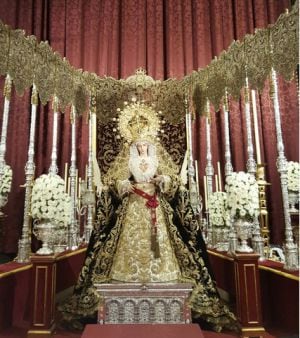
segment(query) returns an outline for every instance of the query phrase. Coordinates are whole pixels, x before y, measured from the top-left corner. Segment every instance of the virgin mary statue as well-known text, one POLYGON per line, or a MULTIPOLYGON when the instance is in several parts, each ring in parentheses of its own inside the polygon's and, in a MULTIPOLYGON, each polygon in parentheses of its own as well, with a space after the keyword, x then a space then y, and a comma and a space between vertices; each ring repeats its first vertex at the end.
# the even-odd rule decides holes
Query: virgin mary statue
POLYGON ((158 141, 157 133, 160 128, 160 119, 152 107, 140 102, 134 102, 125 106, 118 119, 120 133, 124 141, 124 146, 104 178, 102 191, 97 202, 97 221, 88 246, 85 262, 71 298, 61 309, 65 320, 70 321, 82 321, 94 317, 100 299, 94 285, 99 283, 130 282, 153 283, 157 282, 171 283, 188 282, 194 286, 188 301, 192 311, 193 318, 209 323, 214 330, 219 331, 223 328, 234 329, 237 325, 235 317, 219 297, 209 266, 205 245, 201 234, 197 226, 197 220, 190 205, 187 191, 182 184, 178 174, 179 170, 167 152, 158 141))

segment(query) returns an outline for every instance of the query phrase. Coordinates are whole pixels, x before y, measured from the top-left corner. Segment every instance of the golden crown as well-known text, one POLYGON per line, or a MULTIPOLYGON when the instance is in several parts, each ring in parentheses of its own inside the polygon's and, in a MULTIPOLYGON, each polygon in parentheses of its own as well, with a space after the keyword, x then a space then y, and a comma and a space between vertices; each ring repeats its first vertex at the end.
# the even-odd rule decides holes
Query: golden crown
POLYGON ((124 138, 127 143, 131 143, 139 140, 143 140, 151 142, 155 142, 158 138, 158 132, 164 132, 160 128, 160 124, 165 122, 160 120, 158 115, 162 112, 156 112, 153 107, 146 104, 135 99, 134 98, 132 103, 124 102, 124 106, 123 110, 118 108, 119 116, 117 120, 118 122, 118 127, 121 137, 124 138))

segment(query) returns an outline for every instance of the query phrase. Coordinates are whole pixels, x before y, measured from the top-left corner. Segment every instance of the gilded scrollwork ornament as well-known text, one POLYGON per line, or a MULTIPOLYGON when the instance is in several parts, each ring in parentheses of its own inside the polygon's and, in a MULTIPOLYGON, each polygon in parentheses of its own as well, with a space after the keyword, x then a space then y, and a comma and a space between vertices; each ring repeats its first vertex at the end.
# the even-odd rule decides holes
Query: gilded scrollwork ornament
POLYGON ((10 45, 8 65, 8 72, 14 81, 14 85, 18 95, 22 96, 24 92, 27 88, 31 87, 33 80, 35 69, 35 60, 36 38, 35 36, 25 36, 25 32, 21 30, 12 30, 10 37, 10 45))
POLYGON ((81 82, 82 78, 82 71, 80 70, 74 70, 73 77, 74 87, 73 91, 74 89, 73 103, 76 108, 77 115, 82 115, 87 111, 88 107, 88 99, 90 91, 89 92, 88 87, 84 86, 84 83, 81 82))
POLYGON ((264 87, 265 81, 270 71, 271 67, 268 44, 269 35, 268 30, 257 29, 254 35, 247 35, 244 40, 245 49, 246 57, 247 73, 250 84, 252 88, 256 88, 261 92, 264 87))
POLYGON ((1 50, 0 57, 0 74, 2 75, 6 75, 8 70, 7 68, 8 66, 9 55, 10 45, 10 38, 11 30, 8 25, 4 25, 0 20, 0 52, 1 50))
POLYGON ((117 109, 124 101, 128 100, 125 91, 124 80, 117 80, 110 77, 104 78, 98 78, 95 84, 96 96, 96 106, 97 116, 100 122, 105 124, 111 121, 111 118, 116 117, 116 113, 117 109))
MULTIPOLYGON (((57 58, 55 66, 56 73, 55 76, 55 86, 56 94, 58 97, 60 104, 61 110, 64 110, 70 103, 74 104, 75 90, 75 70, 69 63, 66 59, 57 58)), ((75 114, 78 114, 77 109, 75 114)))
POLYGON ((55 73, 56 75, 55 67, 60 57, 57 53, 53 52, 50 46, 47 41, 40 43, 37 47, 35 57, 35 83, 38 90, 40 99, 42 104, 45 105, 50 101, 55 92, 55 73))
POLYGON ((22 95, 26 89, 30 87, 33 82, 33 77, 39 92, 42 104, 49 102, 54 94, 58 95, 62 111, 67 105, 75 104, 78 115, 87 110, 88 94, 91 88, 95 88, 97 99, 97 114, 100 121, 106 125, 115 115, 116 109, 123 101, 128 100, 135 95, 142 95, 146 101, 156 102, 156 108, 164 112, 165 119, 170 123, 175 125, 181 123, 184 118, 184 93, 197 87, 204 97, 208 97, 217 110, 221 101, 225 87, 233 98, 238 99, 244 84, 244 68, 247 63, 250 88, 261 90, 272 67, 287 80, 292 80, 298 61, 298 1, 290 11, 281 15, 275 24, 265 29, 257 29, 254 35, 247 34, 242 41, 234 41, 227 51, 223 51, 219 57, 213 60, 209 66, 186 76, 181 80, 171 79, 164 81, 155 81, 142 69, 138 69, 136 74, 126 80, 122 79, 118 80, 108 77, 101 78, 94 74, 75 69, 64 59, 52 50, 46 41, 38 43, 34 36, 26 36, 22 30, 14 30, 0 22, 0 74, 5 75, 9 73, 13 79, 18 94, 22 95), (274 49, 272 61, 270 57, 269 43, 271 39, 274 49))
POLYGON ((273 47, 273 66, 276 72, 280 73, 285 80, 290 80, 294 77, 294 72, 299 61, 299 33, 298 29, 299 19, 299 15, 297 6, 294 6, 290 12, 286 11, 286 13, 280 15, 275 25, 270 30, 270 37, 272 41, 273 47))
POLYGON ((224 56, 223 54, 224 66, 223 70, 225 71, 226 77, 224 84, 223 92, 225 92, 226 87, 228 92, 233 98, 237 99, 239 98, 241 89, 244 84, 244 49, 241 42, 237 41, 233 41, 233 42, 224 56))
POLYGON ((224 94, 224 89, 225 79, 226 81, 223 65, 223 63, 218 61, 217 59, 214 59, 209 66, 209 75, 207 83, 207 88, 209 88, 208 93, 208 98, 217 110, 220 102, 224 94))
POLYGON ((184 107, 185 91, 186 93, 185 83, 183 80, 179 81, 174 79, 169 79, 158 83, 153 87, 152 94, 152 98, 156 105, 156 109, 164 112, 164 117, 169 123, 173 124, 177 124, 181 123, 184 119, 185 113, 184 107))

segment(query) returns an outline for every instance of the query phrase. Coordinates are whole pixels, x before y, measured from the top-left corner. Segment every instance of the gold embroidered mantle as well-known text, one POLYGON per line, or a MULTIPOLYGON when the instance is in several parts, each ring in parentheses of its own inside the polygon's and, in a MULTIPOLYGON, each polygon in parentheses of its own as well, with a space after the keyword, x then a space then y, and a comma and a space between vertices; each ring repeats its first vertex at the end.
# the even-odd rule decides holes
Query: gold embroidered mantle
MULTIPOLYGON (((224 326, 231 329, 237 327, 235 317, 221 301, 216 289, 215 283, 212 278, 209 264, 205 259, 205 246, 201 235, 194 226, 195 222, 194 216, 188 200, 188 194, 186 190, 176 188, 176 181, 172 185, 175 189, 167 196, 161 195, 159 199, 161 210, 165 218, 167 234, 179 265, 181 277, 179 281, 192 283, 195 287, 189 300, 193 313, 194 318, 200 317, 210 323, 216 331, 220 331, 224 326)), ((123 198, 122 204, 112 189, 103 189, 98 207, 98 229, 93 232, 89 246, 85 263, 71 299, 62 309, 65 320, 74 320, 91 316, 97 309, 99 298, 93 283, 110 282, 113 262, 121 235, 124 222, 128 213, 129 197, 123 198)))

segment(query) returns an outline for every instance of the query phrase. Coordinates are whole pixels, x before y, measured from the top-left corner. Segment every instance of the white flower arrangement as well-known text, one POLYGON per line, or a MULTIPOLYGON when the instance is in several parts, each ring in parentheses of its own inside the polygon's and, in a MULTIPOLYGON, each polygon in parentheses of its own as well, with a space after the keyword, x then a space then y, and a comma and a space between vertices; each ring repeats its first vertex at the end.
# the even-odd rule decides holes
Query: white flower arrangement
POLYGON ((297 162, 289 161, 288 164, 288 190, 291 191, 298 192, 299 190, 300 168, 300 164, 297 162))
POLYGON ((65 191, 65 184, 63 179, 58 175, 51 173, 47 174, 44 174, 37 178, 34 183, 32 191, 31 206, 31 214, 34 219, 43 220, 47 219, 54 223, 66 227, 70 223, 71 219, 71 199, 69 195, 65 191))
POLYGON ((259 196, 258 185, 254 176, 248 173, 242 172, 233 172, 232 174, 226 177, 226 182, 225 189, 227 193, 227 205, 231 216, 235 219, 245 219, 249 221, 253 221, 255 217, 259 216, 259 196))
POLYGON ((0 195, 3 199, 7 199, 8 193, 9 193, 11 189, 12 175, 12 170, 10 166, 6 164, 5 163, 2 177, 0 184, 0 195))
POLYGON ((227 197, 225 192, 215 192, 209 195, 208 204, 210 221, 212 225, 222 227, 227 225, 228 223, 227 202, 227 197))

